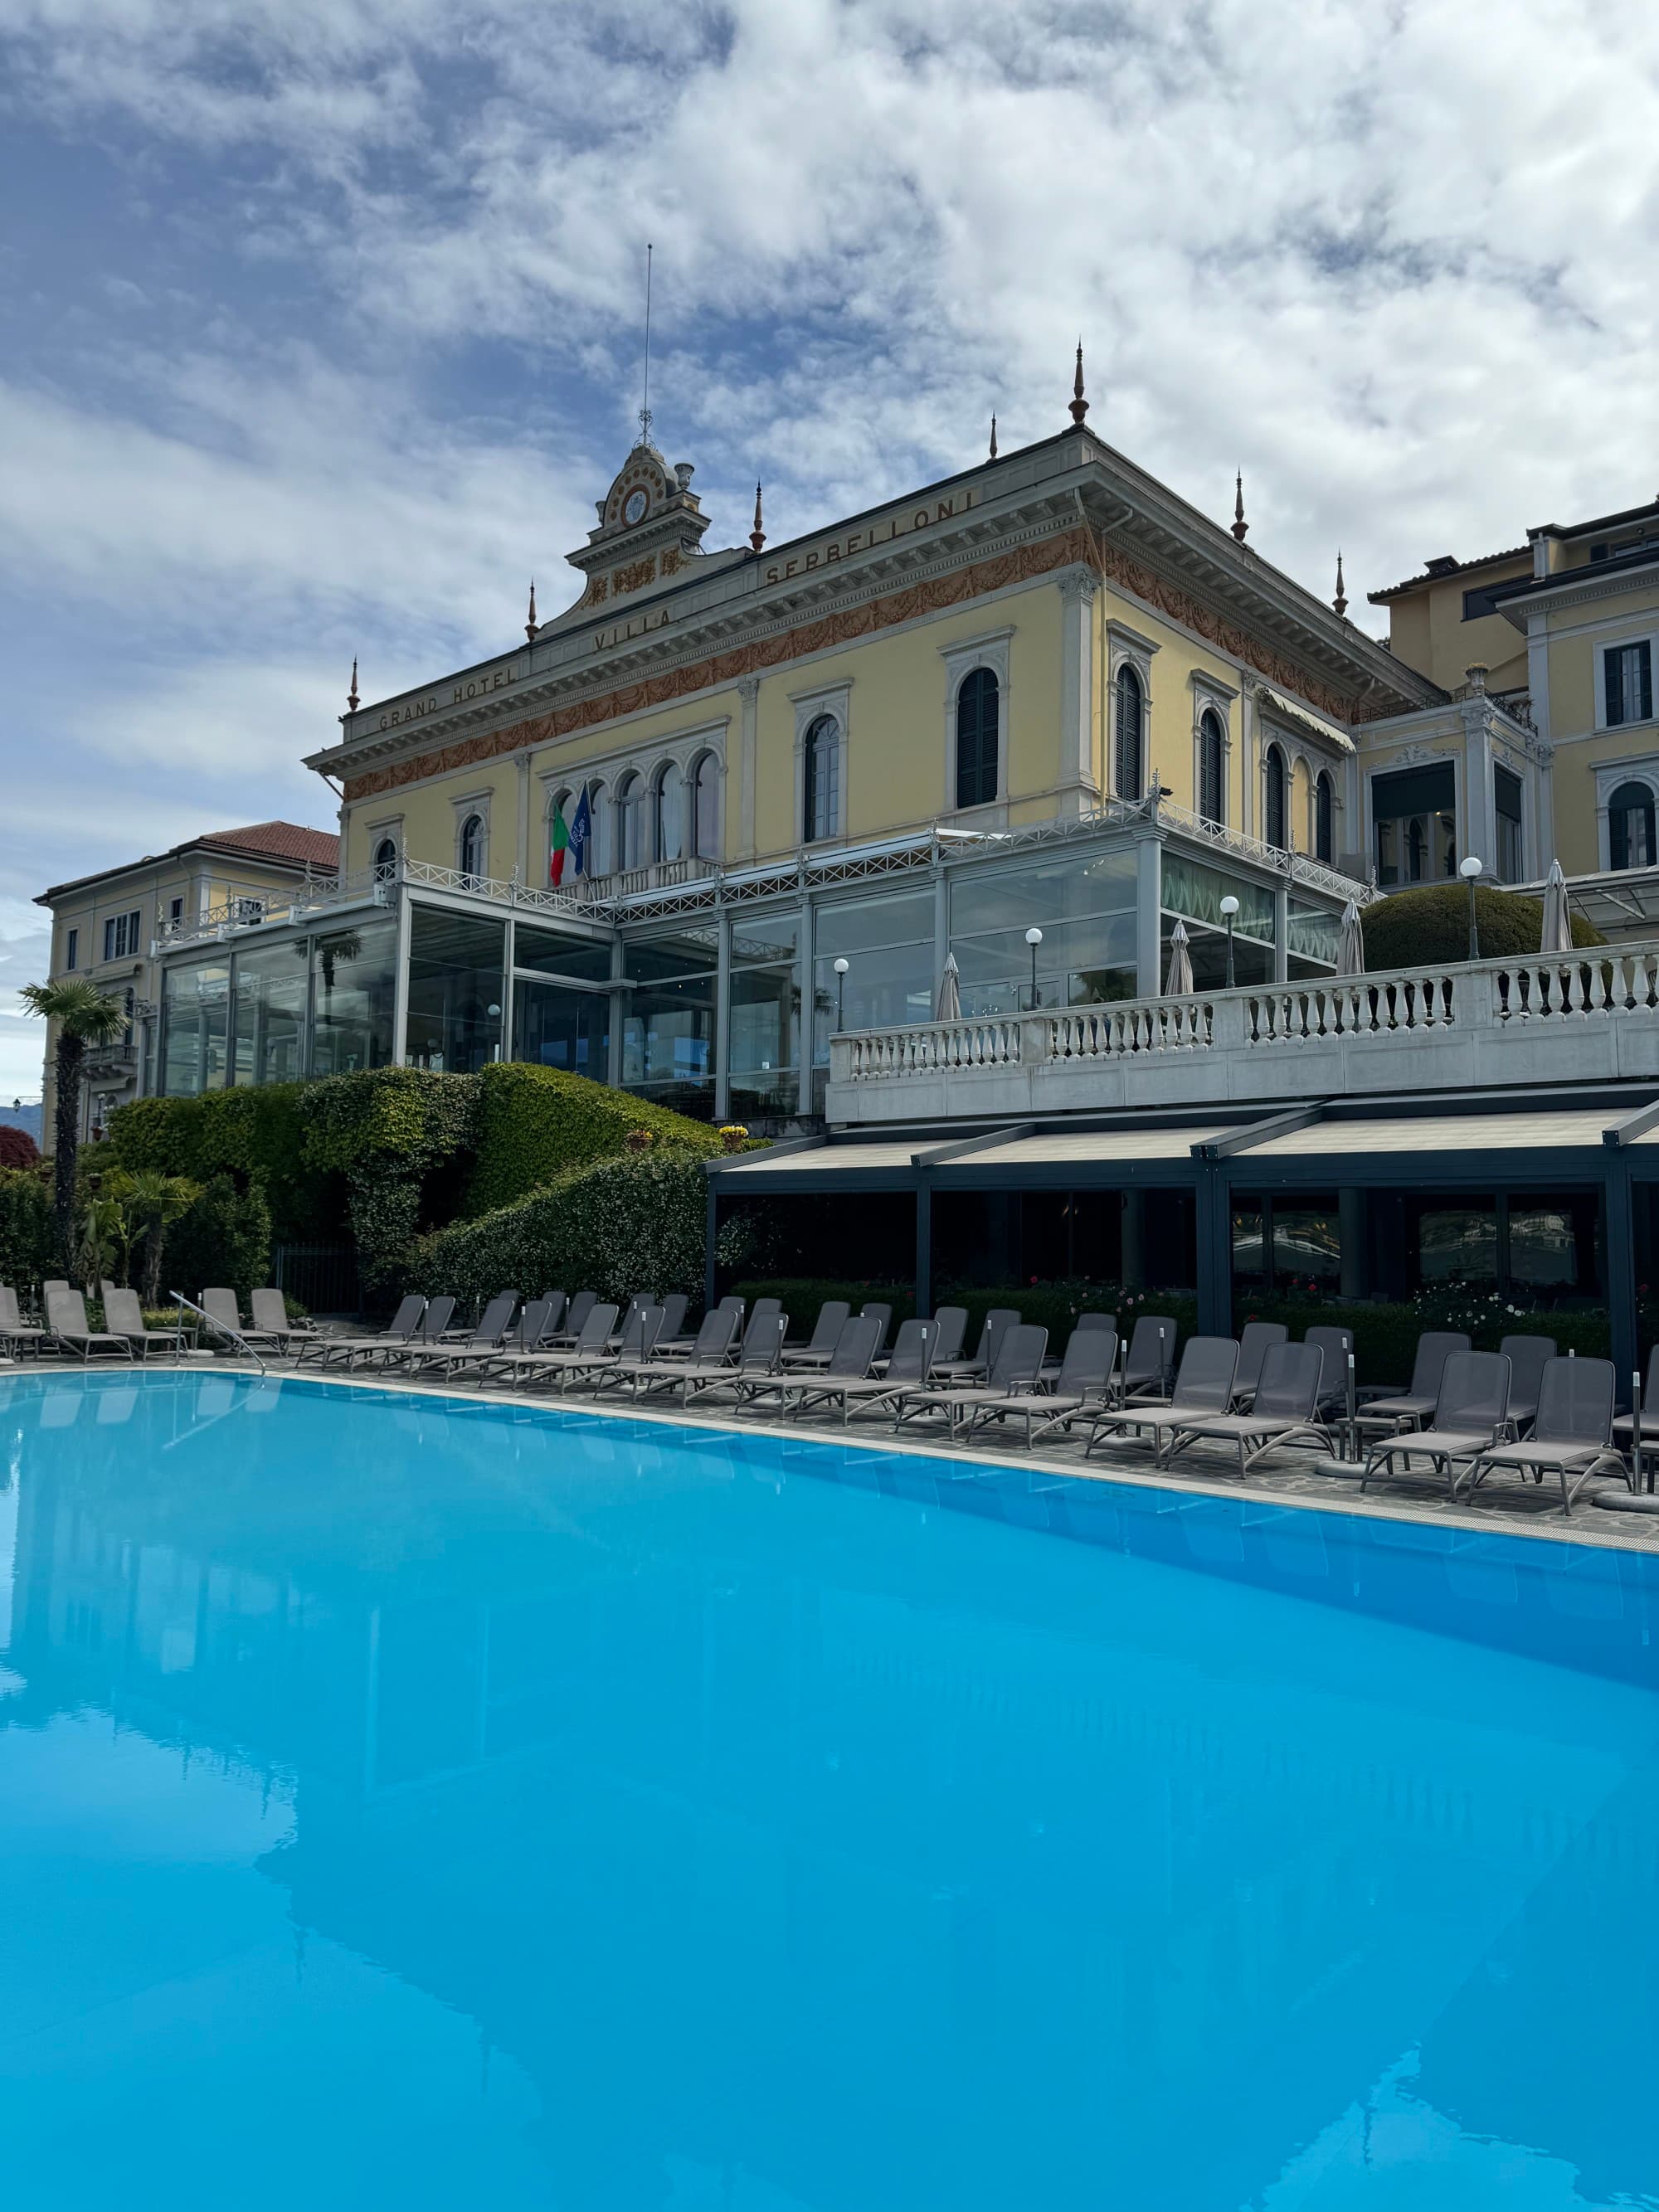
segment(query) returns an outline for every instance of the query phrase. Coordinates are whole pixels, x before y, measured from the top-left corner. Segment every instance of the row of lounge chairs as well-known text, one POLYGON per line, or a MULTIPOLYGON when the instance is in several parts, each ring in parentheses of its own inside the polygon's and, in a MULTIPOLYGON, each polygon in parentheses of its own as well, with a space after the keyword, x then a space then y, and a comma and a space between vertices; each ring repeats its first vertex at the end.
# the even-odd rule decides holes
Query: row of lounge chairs
MULTIPOLYGON (((158 1330, 146 1325, 137 1291, 106 1283, 101 1294, 103 1327, 94 1330, 89 1322, 83 1293, 65 1280, 46 1282, 42 1295, 43 1322, 25 1321, 15 1289, 0 1285, 0 1351, 10 1356, 58 1355, 88 1364, 100 1359, 131 1363, 154 1355, 175 1356, 181 1347, 182 1328, 158 1330)), ((271 1286, 252 1292, 252 1322, 244 1322, 234 1291, 221 1287, 204 1290, 198 1304, 211 1334, 263 1350, 287 1352, 319 1335, 312 1324, 290 1322, 281 1291, 271 1286)))

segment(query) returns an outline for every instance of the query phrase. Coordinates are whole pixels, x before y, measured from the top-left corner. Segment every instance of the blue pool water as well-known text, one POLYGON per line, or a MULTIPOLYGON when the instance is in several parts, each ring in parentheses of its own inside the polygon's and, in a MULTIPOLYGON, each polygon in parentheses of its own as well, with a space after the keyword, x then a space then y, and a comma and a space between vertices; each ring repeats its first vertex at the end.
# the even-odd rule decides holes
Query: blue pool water
POLYGON ((1096 1484, 1031 1497, 1025 1473, 955 1485, 927 1457, 288 1382, 161 1375, 0 1381, 0 2186, 18 2207, 648 2212, 1395 2212, 1659 2206, 1659 1729, 1653 1563, 1615 1553, 1096 1484))

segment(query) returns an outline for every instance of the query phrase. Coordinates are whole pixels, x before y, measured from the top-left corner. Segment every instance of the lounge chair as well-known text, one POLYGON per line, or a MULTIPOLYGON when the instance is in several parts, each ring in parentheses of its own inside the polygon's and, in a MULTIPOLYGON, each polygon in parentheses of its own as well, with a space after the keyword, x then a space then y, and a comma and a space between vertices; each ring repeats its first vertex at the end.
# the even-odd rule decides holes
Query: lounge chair
POLYGON ((106 1285, 103 1300, 105 1325, 112 1333, 126 1338, 141 1360, 146 1358, 153 1346, 169 1353, 177 1348, 178 1338, 173 1331, 149 1329, 144 1323, 138 1293, 131 1289, 106 1285))
POLYGON ((1494 1472, 1514 1468, 1540 1481, 1547 1473, 1556 1474, 1560 1481, 1563 1515, 1568 1516, 1583 1483, 1597 1472, 1617 1473, 1628 1479, 1623 1459, 1613 1446, 1615 1373, 1611 1361, 1556 1356, 1547 1363, 1541 1375, 1531 1436, 1523 1440, 1495 1445, 1478 1456, 1468 1469, 1469 1495, 1494 1472))
POLYGON ((885 1334, 885 1324, 879 1315, 866 1315, 844 1321, 829 1363, 822 1373, 793 1379, 781 1367, 773 1376, 739 1379, 736 1395, 738 1406, 756 1406, 762 1398, 775 1397, 780 1411, 787 1412, 792 1394, 799 1403, 800 1396, 816 1385, 856 1382, 871 1379, 873 1364, 885 1334))
POLYGON ((721 1362, 707 1367, 688 1361, 675 1370, 671 1379, 679 1390, 683 1405, 730 1391, 734 1395, 757 1377, 775 1375, 787 1334, 788 1318, 781 1310, 769 1316, 758 1313, 759 1301, 756 1316, 751 1317, 737 1365, 721 1362))
POLYGON ((1305 1329, 1304 1341, 1320 1349, 1323 1360, 1319 1410, 1324 1413, 1347 1410, 1348 1362, 1355 1349, 1352 1328, 1344 1326, 1320 1325, 1305 1329))
POLYGON ((1184 1346, 1169 1401, 1127 1398, 1115 1409, 1103 1409, 1094 1416, 1085 1449, 1085 1457, 1103 1436, 1151 1433, 1156 1458, 1161 1460, 1164 1437, 1200 1418, 1226 1413, 1231 1401, 1238 1349, 1236 1340, 1195 1335, 1184 1346))
POLYGON ((1455 1499, 1460 1480, 1457 1462, 1472 1462, 1502 1440, 1506 1428, 1510 1363, 1504 1354, 1468 1351, 1452 1352, 1445 1359, 1433 1419, 1428 1425, 1379 1440, 1370 1447, 1361 1480, 1362 1493, 1378 1474, 1409 1475, 1413 1458, 1427 1458, 1431 1469, 1444 1476, 1455 1499))
POLYGON ((526 1302, 512 1328, 493 1344, 471 1349, 457 1347, 448 1354, 450 1379, 468 1374, 481 1385, 515 1357, 541 1349, 562 1307, 562 1293, 526 1302))
POLYGON ((1194 1442, 1227 1442, 1237 1445, 1240 1478, 1265 1454, 1292 1442, 1310 1443, 1334 1452, 1334 1442, 1320 1413, 1323 1389, 1324 1354, 1316 1344, 1283 1342, 1267 1347, 1249 1410, 1193 1418, 1171 1430, 1164 1464, 1194 1442))
POLYGON ((1639 1407, 1632 1407, 1632 1413, 1617 1415, 1613 1422, 1613 1437, 1620 1449, 1633 1455, 1638 1446, 1645 1453, 1649 1448, 1659 1448, 1659 1343, 1651 1349, 1639 1407))
POLYGON ((647 1310, 659 1310, 661 1301, 654 1292, 642 1292, 631 1295, 623 1310, 621 1319, 613 1331, 610 1348, 614 1351, 619 1348, 621 1338, 630 1330, 638 1316, 647 1310))
POLYGON ((943 1415, 953 1439, 960 1425, 969 1420, 979 1405, 1036 1392, 1039 1389, 1048 1341, 1048 1329, 1036 1325, 1018 1324, 1002 1332, 989 1378, 983 1385, 939 1381, 936 1370, 925 1383, 904 1392, 896 1402, 895 1432, 908 1422, 928 1414, 943 1415))
POLYGON ((1470 1338, 1462 1332, 1425 1332, 1419 1335, 1414 1358, 1412 1381, 1407 1390, 1370 1394, 1357 1418, 1358 1425, 1393 1432, 1420 1426, 1433 1415, 1437 1403, 1443 1372, 1447 1359, 1454 1353, 1470 1350, 1470 1338))
POLYGON ((684 1330, 690 1299, 687 1294, 676 1292, 670 1294, 659 1301, 663 1318, 659 1342, 664 1338, 672 1340, 678 1338, 684 1330))
POLYGON ((570 1297, 562 1326, 550 1332, 550 1341, 556 1347, 569 1347, 577 1342, 585 1328, 589 1316, 599 1301, 598 1292, 583 1289, 570 1297))
POLYGON ((908 1389, 926 1383, 929 1377, 932 1344, 937 1334, 937 1316, 933 1322, 913 1318, 902 1323, 893 1350, 881 1375, 852 1377, 817 1375, 790 1385, 797 1391, 794 1410, 799 1418, 820 1406, 839 1405, 844 1428, 855 1407, 878 1410, 895 1402, 908 1389))
POLYGON ((966 1307, 951 1305, 937 1308, 932 1318, 933 1338, 939 1359, 952 1363, 960 1357, 969 1317, 966 1307))
POLYGON ((88 1324, 83 1295, 76 1289, 53 1286, 46 1291, 46 1327, 55 1342, 67 1356, 74 1356, 86 1364, 98 1357, 133 1361, 135 1355, 131 1342, 123 1334, 111 1331, 93 1332, 88 1324))
POLYGON ((850 1301, 826 1300, 820 1307, 812 1334, 805 1346, 793 1348, 786 1347, 781 1356, 782 1369, 826 1367, 833 1356, 843 1328, 851 1316, 850 1301))
POLYGON ((881 1334, 877 1345, 876 1354, 878 1358, 884 1352, 892 1320, 893 1308, 890 1303, 880 1302, 870 1303, 866 1302, 857 1318, 878 1320, 881 1325, 881 1334))
POLYGON ((1555 1339, 1540 1334, 1516 1334, 1502 1338, 1498 1350, 1510 1359, 1511 1372, 1507 1417, 1516 1437, 1523 1435, 1536 1414, 1543 1371, 1549 1361, 1557 1356, 1558 1347, 1555 1339))
POLYGON ((457 1301, 453 1296, 444 1295, 429 1300, 418 1328, 405 1343, 369 1351, 365 1356, 365 1364, 379 1365, 382 1371, 389 1371, 392 1366, 407 1364, 412 1366, 424 1355, 442 1343, 450 1332, 457 1301))
POLYGON ((1121 1387, 1122 1398, 1147 1397, 1167 1401, 1176 1366, 1178 1326, 1172 1316, 1145 1313, 1136 1318, 1126 1352, 1121 1387))
POLYGON ((0 1344, 9 1347, 13 1354, 37 1353, 45 1348, 50 1338, 50 1331, 41 1326, 23 1322, 15 1289, 0 1285, 0 1344))
POLYGON ((471 1333, 449 1342, 441 1342, 418 1355, 411 1347, 408 1363, 410 1373, 422 1374, 436 1371, 447 1376, 453 1372, 457 1361, 476 1353, 498 1352, 511 1334, 520 1303, 518 1291, 507 1291, 499 1293, 489 1301, 471 1333))
POLYGON ((1098 1316, 1086 1316, 1091 1326, 1073 1328, 1050 1392, 1013 1391, 1000 1401, 990 1400, 974 1407, 964 1437, 969 1441, 981 1425, 994 1419, 1001 1423, 1011 1416, 1024 1418, 1026 1449, 1031 1449, 1036 1437, 1056 1428, 1069 1429, 1075 1419, 1109 1400, 1114 1388, 1118 1342, 1115 1327, 1098 1327, 1098 1316))
POLYGON ((1020 1324, 1020 1312, 1012 1309, 992 1309, 986 1315, 975 1354, 967 1358, 954 1356, 935 1358, 930 1379, 941 1384, 954 1383, 969 1384, 988 1376, 995 1363, 1000 1341, 1007 1330, 1020 1324))
POLYGON ((590 1367, 595 1360, 609 1357, 609 1341, 616 1328, 619 1310, 616 1303, 596 1303, 591 1307, 574 1345, 564 1345, 562 1334, 553 1340, 555 1349, 513 1354, 503 1352, 501 1373, 513 1388, 529 1388, 539 1382, 558 1382, 571 1366, 590 1367))
POLYGON ((1243 1412, 1250 1407, 1267 1352, 1288 1340, 1288 1329, 1284 1324, 1254 1321, 1247 1323, 1239 1334, 1239 1359, 1233 1388, 1233 1408, 1243 1412))
POLYGON ((635 1310, 620 1332, 613 1334, 602 1356, 593 1358, 582 1369, 567 1369, 558 1384, 561 1389, 586 1386, 601 1389, 609 1382, 628 1382, 650 1363, 662 1323, 662 1308, 659 1303, 635 1303, 635 1310))
MULTIPOLYGON (((658 1342, 656 1359, 694 1357, 702 1327, 696 1334, 683 1331, 667 1332, 658 1342)), ((725 1313, 732 1316, 732 1337, 736 1338, 742 1331, 747 1302, 740 1297, 731 1295, 721 1298, 710 1313, 725 1313)))
POLYGON ((388 1346, 407 1345, 421 1325, 428 1301, 421 1294, 408 1294, 402 1299, 386 1329, 369 1335, 340 1338, 320 1337, 301 1347, 298 1363, 303 1364, 307 1356, 314 1352, 321 1365, 329 1365, 337 1355, 349 1366, 360 1353, 388 1346))
POLYGON ((726 1301, 706 1315, 691 1344, 690 1359, 677 1352, 666 1358, 659 1339, 653 1358, 632 1376, 635 1395, 657 1389, 678 1388, 690 1368, 709 1370, 730 1368, 737 1346, 743 1301, 726 1301))
POLYGON ((252 1349, 278 1349, 277 1338, 244 1324, 235 1291, 229 1287, 219 1286, 203 1290, 199 1303, 202 1310, 216 1330, 233 1342, 239 1340, 252 1349))
POLYGON ((276 1340, 282 1351, 292 1352, 295 1347, 323 1340, 321 1334, 311 1322, 295 1322, 289 1318, 283 1291, 275 1287, 259 1287, 251 1291, 251 1312, 254 1328, 276 1340))

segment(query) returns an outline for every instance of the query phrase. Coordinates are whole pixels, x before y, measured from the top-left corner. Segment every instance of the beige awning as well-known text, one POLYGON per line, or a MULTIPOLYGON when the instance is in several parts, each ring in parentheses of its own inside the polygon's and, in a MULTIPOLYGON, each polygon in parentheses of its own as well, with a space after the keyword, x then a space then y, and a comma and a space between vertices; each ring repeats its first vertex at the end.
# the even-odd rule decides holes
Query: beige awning
POLYGON ((1601 1148, 1603 1131, 1616 1116, 1606 1108, 1594 1110, 1496 1113, 1323 1121, 1250 1146, 1241 1160, 1318 1157, 1334 1158, 1413 1152, 1423 1154, 1425 1166, 1444 1170, 1448 1158, 1464 1152, 1567 1147, 1601 1148))

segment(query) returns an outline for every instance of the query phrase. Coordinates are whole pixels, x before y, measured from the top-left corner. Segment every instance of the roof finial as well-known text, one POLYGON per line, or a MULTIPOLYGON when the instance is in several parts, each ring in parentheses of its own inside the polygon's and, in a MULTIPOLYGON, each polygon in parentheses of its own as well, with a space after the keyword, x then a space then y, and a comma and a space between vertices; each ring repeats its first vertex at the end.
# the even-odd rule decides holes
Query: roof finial
POLYGON ((1090 405, 1085 396, 1082 343, 1080 337, 1076 350, 1076 362, 1073 399, 1070 404, 1070 411, 1074 425, 1081 427, 1090 405))
POLYGON ((1335 595, 1332 604, 1340 618, 1345 616, 1348 602, 1345 593, 1342 554, 1339 548, 1337 560, 1335 595))
POLYGON ((538 633, 539 626, 537 611, 535 586, 533 577, 530 583, 528 610, 526 628, 526 634, 528 640, 533 642, 538 633))
POLYGON ((355 655, 352 665, 350 685, 348 696, 348 711, 355 714, 359 707, 358 670, 357 659, 355 655))
POLYGON ((750 538, 750 544, 754 553, 758 555, 763 547, 765 541, 762 507, 762 486, 757 483, 757 488, 753 526, 750 538))
POLYGON ((1245 520, 1242 489, 1242 471, 1236 473, 1236 500, 1234 520, 1231 526, 1231 533, 1240 544, 1243 543, 1248 534, 1249 526, 1245 520))
POLYGON ((998 459, 997 420, 994 412, 991 418, 989 448, 988 458, 992 460, 998 459))
POLYGON ((647 254, 642 404, 638 418, 641 428, 638 446, 650 446, 653 417, 649 404, 649 372, 650 365, 653 246, 647 241, 647 254))

